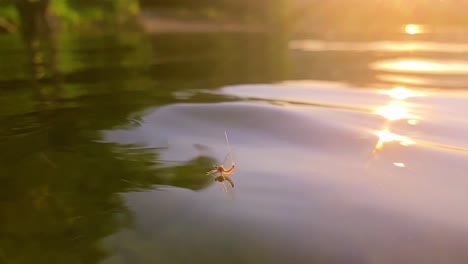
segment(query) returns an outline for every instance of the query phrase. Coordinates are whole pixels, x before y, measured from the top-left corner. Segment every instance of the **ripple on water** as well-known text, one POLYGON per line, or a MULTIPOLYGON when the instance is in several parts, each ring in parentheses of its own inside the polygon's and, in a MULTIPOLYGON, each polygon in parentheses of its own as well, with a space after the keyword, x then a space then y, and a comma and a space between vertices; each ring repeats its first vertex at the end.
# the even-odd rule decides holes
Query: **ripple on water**
MULTIPOLYGON (((468 242, 467 184, 468 156, 465 152, 441 147, 436 144, 465 148, 466 138, 459 136, 466 128, 466 119, 459 118, 445 126, 449 111, 456 100, 457 110, 466 112, 467 97, 461 95, 455 99, 441 92, 426 93, 422 96, 394 96, 371 89, 363 90, 348 89, 344 86, 322 88, 320 83, 301 85, 289 83, 274 85, 253 85, 225 87, 218 93, 237 97, 241 102, 202 104, 176 104, 150 110, 143 116, 141 126, 104 132, 104 140, 124 144, 136 143, 147 147, 166 146, 158 153, 165 159, 185 161, 204 154, 221 161, 227 152, 223 131, 228 132, 238 166, 233 178, 236 183, 235 200, 227 203, 216 183, 199 194, 173 189, 169 192, 154 192, 127 194, 126 199, 136 213, 137 229, 149 236, 142 240, 137 234, 132 238, 140 243, 147 241, 167 249, 165 256, 177 256, 170 250, 178 240, 172 239, 181 232, 187 239, 188 252, 200 250, 199 244, 225 243, 227 258, 235 259, 239 254, 247 258, 244 250, 266 250, 267 254, 255 256, 266 261, 296 258, 298 263, 305 263, 316 258, 332 263, 340 263, 381 261, 385 263, 440 263, 464 263, 468 258, 463 252, 468 242), (407 115, 389 118, 375 110, 392 102, 406 109, 407 115), (417 122, 407 123, 410 114, 417 122), (404 144, 403 138, 412 140, 412 144, 404 144), (279 100, 284 104, 271 104, 279 100)), ((209 255, 193 254, 194 261, 210 260, 209 255)), ((122 233, 116 235, 116 240, 129 235, 122 233)), ((193 174, 204 173, 202 168, 193 174)))

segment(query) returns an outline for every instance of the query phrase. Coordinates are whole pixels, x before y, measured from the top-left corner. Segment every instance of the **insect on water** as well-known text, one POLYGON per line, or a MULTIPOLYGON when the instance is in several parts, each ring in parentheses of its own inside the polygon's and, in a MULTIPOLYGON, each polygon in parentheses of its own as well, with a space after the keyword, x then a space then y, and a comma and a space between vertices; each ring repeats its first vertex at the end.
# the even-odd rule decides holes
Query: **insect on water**
POLYGON ((229 150, 229 154, 231 161, 231 167, 227 169, 225 168, 223 164, 219 165, 214 165, 212 170, 207 172, 206 174, 209 175, 216 173, 218 173, 218 176, 214 179, 217 181, 223 183, 223 186, 225 180, 229 182, 234 189, 234 183, 232 179, 227 175, 229 175, 233 173, 235 168, 235 164, 233 159, 232 157, 232 153, 227 134, 227 132, 225 132, 225 136, 226 140, 229 150))

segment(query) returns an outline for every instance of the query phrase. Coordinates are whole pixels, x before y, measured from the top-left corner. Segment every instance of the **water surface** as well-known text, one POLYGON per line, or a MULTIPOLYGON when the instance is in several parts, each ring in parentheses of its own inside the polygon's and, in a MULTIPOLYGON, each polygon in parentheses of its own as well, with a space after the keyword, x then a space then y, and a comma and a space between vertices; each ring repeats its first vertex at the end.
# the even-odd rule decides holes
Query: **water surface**
POLYGON ((146 35, 141 33, 61 34, 28 46, 16 35, 0 36, 0 145, 3 150, 0 155, 0 260, 6 263, 414 263, 466 263, 468 241, 467 180, 468 158, 468 94, 466 90, 466 44, 420 41, 362 42, 327 42, 319 40, 295 40, 289 43, 266 35, 235 33, 146 35), (224 186, 205 174, 213 164, 230 163, 224 131, 229 135, 236 171, 232 176, 236 187, 224 186))

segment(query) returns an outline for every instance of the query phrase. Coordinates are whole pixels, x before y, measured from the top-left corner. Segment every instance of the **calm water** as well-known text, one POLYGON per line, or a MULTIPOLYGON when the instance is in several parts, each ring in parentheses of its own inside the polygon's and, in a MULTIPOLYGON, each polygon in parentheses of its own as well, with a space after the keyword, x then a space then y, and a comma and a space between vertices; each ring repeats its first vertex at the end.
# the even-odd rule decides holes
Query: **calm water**
POLYGON ((468 43, 419 40, 363 42, 296 40, 289 43, 267 36, 248 34, 184 34, 146 35, 142 33, 110 33, 106 34, 61 34, 27 44, 17 35, 0 35, 0 263, 367 263, 468 263, 468 176, 468 43), (213 164, 230 163, 224 131, 229 135, 236 171, 232 176, 236 188, 215 181, 205 174, 213 164))

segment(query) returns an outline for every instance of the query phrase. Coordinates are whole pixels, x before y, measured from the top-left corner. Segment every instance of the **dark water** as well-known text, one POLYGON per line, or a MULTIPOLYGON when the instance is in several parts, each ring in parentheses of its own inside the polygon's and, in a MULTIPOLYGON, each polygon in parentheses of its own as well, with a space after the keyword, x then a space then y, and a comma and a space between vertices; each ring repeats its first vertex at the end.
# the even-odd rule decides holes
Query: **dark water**
POLYGON ((0 35, 0 263, 468 263, 468 227, 468 177, 468 92, 468 44, 410 40, 400 41, 356 42, 297 40, 289 43, 271 36, 233 33, 151 35, 121 32, 102 34, 63 34, 26 43, 17 35, 0 35), (236 168, 234 175, 235 188, 215 181, 205 174, 213 164, 230 163, 224 131, 228 133, 236 168))

